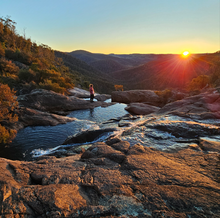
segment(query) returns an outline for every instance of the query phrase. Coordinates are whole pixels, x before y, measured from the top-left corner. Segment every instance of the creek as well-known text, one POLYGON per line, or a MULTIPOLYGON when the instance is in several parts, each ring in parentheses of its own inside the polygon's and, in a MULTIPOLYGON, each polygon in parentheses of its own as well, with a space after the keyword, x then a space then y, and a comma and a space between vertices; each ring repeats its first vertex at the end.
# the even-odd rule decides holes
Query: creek
POLYGON ((147 116, 131 116, 124 109, 127 105, 118 103, 108 107, 98 107, 93 109, 72 111, 68 116, 77 118, 75 121, 60 125, 54 126, 38 126, 25 128, 19 131, 16 137, 11 144, 5 147, 1 148, 0 153, 2 157, 14 160, 31 160, 34 158, 44 155, 50 155, 57 152, 64 152, 71 147, 84 144, 90 144, 99 141, 104 141, 111 137, 117 137, 121 140, 128 141, 131 146, 138 143, 144 146, 153 147, 158 150, 161 150, 171 152, 194 145, 199 149, 200 138, 201 139, 220 142, 220 134, 219 121, 218 119, 200 120, 172 115, 159 115, 151 114, 147 116), (85 137, 85 131, 91 140, 89 141, 80 141, 80 143, 62 145, 66 139, 75 136, 77 142, 77 137, 81 138, 85 137), (112 128, 111 131, 101 132, 100 130, 112 128))
POLYGON ((93 109, 81 110, 72 111, 68 116, 77 118, 77 120, 72 122, 55 126, 43 126, 27 127, 18 131, 16 138, 12 142, 12 143, 0 149, 0 156, 8 159, 15 160, 30 160, 35 157, 47 154, 51 154, 55 150, 63 148, 67 146, 60 145, 65 141, 67 137, 81 132, 90 129, 98 129, 101 123, 113 118, 121 117, 127 114, 127 113, 124 109, 127 105, 118 103, 116 104, 105 108, 103 107, 98 107, 93 109))

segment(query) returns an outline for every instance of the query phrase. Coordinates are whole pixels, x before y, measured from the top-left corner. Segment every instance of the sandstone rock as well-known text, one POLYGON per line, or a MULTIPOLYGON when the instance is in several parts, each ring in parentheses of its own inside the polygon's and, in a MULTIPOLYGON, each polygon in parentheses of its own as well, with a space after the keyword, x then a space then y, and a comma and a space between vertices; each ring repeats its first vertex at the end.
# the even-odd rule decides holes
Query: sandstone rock
POLYGON ((219 154, 215 153, 205 154, 200 151, 195 151, 191 149, 184 149, 175 153, 166 153, 151 149, 138 146, 133 146, 126 155, 103 143, 97 143, 88 149, 95 155, 82 159, 80 154, 64 158, 47 158, 31 162, 19 161, 11 161, 0 157, 0 216, 5 217, 74 217, 78 218, 83 217, 189 217, 220 217, 220 189, 219 182, 220 170, 219 154), (124 161, 118 163, 109 159, 112 154, 117 154, 125 157, 124 161))
POLYGON ((111 98, 111 95, 105 94, 97 94, 96 96, 95 94, 95 99, 97 99, 99 101, 104 101, 111 98))
POLYGON ((130 143, 126 141, 122 141, 120 142, 116 142, 118 143, 111 144, 111 148, 112 147, 115 149, 120 151, 124 153, 127 153, 128 149, 129 151, 130 143))
POLYGON ((99 157, 104 157, 108 158, 113 161, 119 163, 123 162, 124 158, 125 160, 125 156, 122 152, 118 151, 107 145, 105 143, 99 142, 100 143, 95 143, 94 146, 91 147, 86 151, 83 154, 81 158, 84 159, 90 158, 92 157, 96 157, 101 158, 99 157))
POLYGON ((205 93, 201 93, 198 95, 192 96, 166 105, 159 110, 158 110, 157 114, 172 114, 185 117, 194 117, 198 119, 220 119, 220 94, 217 92, 211 92, 213 93, 207 92, 203 92, 205 93))
POLYGON ((99 102, 99 101, 91 103, 88 101, 72 96, 67 96, 50 91, 38 89, 39 90, 33 90, 30 94, 22 95, 18 96, 18 101, 20 106, 22 106, 43 111, 51 112, 52 113, 56 113, 60 111, 70 111, 82 109, 88 109, 100 106, 104 106, 105 107, 113 104, 115 103, 99 102))
POLYGON ((219 127, 215 125, 206 125, 206 124, 193 121, 189 121, 173 120, 175 121, 169 120, 168 122, 165 120, 161 120, 160 122, 154 121, 156 122, 146 122, 144 126, 148 128, 156 129, 171 134, 176 137, 179 138, 181 137, 187 139, 191 139, 195 138, 204 137, 208 135, 212 136, 215 135, 219 135, 220 131, 219 127))
POLYGON ((211 152, 209 151, 213 152, 217 152, 220 153, 220 142, 215 141, 215 140, 203 138, 201 138, 199 143, 199 147, 204 151, 211 152))
POLYGON ((161 108, 154 106, 143 103, 131 103, 124 109, 126 110, 130 113, 132 114, 139 115, 147 115, 151 113, 153 113, 159 110, 161 108))
POLYGON ((132 155, 130 154, 134 155, 138 155, 142 154, 146 152, 145 147, 139 144, 134 144, 136 145, 132 146, 128 152, 129 155, 132 155))
MULTIPOLYGON (((22 106, 19 110, 19 123, 16 124, 19 128, 29 126, 54 126, 60 124, 64 124, 68 122, 71 122, 77 119, 75 118, 68 117, 66 116, 62 116, 41 111, 23 107, 22 106)), ((18 129, 17 127, 16 129, 18 129)))
POLYGON ((129 103, 140 102, 138 103, 143 102, 147 104, 155 106, 159 106, 161 105, 161 101, 159 96, 152 91, 150 90, 129 90, 131 91, 126 91, 120 92, 122 91, 116 91, 112 92, 111 99, 112 97, 112 102, 117 102, 129 104, 129 103))
POLYGON ((74 89, 70 89, 68 90, 69 94, 69 95, 74 96, 80 98, 89 98, 90 96, 90 92, 76 87, 72 88, 74 89))

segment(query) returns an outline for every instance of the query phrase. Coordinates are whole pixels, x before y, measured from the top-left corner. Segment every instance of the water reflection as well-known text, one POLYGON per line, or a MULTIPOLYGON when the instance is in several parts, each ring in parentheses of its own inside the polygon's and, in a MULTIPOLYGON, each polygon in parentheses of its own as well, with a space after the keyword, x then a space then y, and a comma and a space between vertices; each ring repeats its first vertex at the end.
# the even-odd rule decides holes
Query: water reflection
POLYGON ((94 118, 94 108, 91 108, 90 111, 90 117, 93 118, 94 118))
POLYGON ((84 110, 80 110, 74 111, 67 116, 74 117, 80 120, 78 120, 65 124, 54 126, 44 126, 28 127, 20 130, 15 138, 11 144, 6 147, 0 148, 0 156, 6 158, 16 160, 29 160, 32 158, 31 151, 38 149, 43 150, 52 149, 60 145, 70 136, 90 128, 99 128, 98 124, 100 125, 101 122, 104 122, 112 118, 120 117, 128 113, 124 110, 125 104, 117 104, 104 108, 99 107, 92 109, 84 110))

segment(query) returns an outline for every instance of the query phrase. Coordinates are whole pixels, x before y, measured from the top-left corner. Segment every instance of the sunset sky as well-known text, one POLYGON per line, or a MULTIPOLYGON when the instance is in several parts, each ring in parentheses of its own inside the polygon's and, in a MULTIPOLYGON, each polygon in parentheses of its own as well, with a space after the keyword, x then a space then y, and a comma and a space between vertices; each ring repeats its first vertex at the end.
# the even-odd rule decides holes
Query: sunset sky
POLYGON ((68 52, 81 49, 96 53, 103 53, 107 54, 112 53, 120 54, 137 53, 180 53, 186 50, 192 53, 208 53, 215 52, 220 49, 220 0, 61 0, 39 0, 35 1, 27 0, 1 0, 0 5, 0 17, 4 17, 8 16, 17 23, 16 27, 18 34, 23 35, 35 42, 39 44, 43 43, 56 50, 68 52))

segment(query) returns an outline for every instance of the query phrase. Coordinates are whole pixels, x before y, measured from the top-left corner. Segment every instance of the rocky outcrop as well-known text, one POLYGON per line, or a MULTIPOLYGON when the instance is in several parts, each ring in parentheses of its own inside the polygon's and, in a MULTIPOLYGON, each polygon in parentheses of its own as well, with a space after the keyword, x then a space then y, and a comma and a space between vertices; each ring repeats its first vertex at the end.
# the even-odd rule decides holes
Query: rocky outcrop
POLYGON ((220 117, 220 95, 218 91, 213 89, 211 90, 194 96, 188 97, 178 101, 170 103, 166 105, 158 111, 158 114, 172 114, 184 117, 192 117, 200 119, 219 119, 220 117))
POLYGON ((136 102, 143 103, 143 102, 150 105, 157 106, 161 106, 161 102, 162 103, 160 98, 154 91, 150 90, 132 90, 128 91, 116 91, 112 92, 111 99, 112 97, 112 102, 116 102, 125 103, 127 104, 136 102))
POLYGON ((88 101, 72 96, 67 96, 50 91, 39 89, 37 90, 33 90, 30 94, 22 95, 18 96, 18 101, 20 106, 26 107, 38 110, 43 111, 54 113, 58 113, 64 111, 70 111, 82 109, 87 109, 94 108, 99 106, 106 107, 113 104, 114 103, 108 103, 99 101, 91 103, 88 101))
POLYGON ((123 141, 115 143, 110 146, 104 143, 97 143, 90 146, 88 150, 81 154, 76 154, 65 158, 45 157, 32 162, 14 161, 0 158, 0 216, 5 217, 39 217, 43 218, 52 217, 145 217, 220 217, 220 187, 219 182, 220 170, 220 157, 218 153, 205 153, 188 148, 182 150, 176 153, 164 153, 151 148, 147 148, 137 144, 129 148, 128 143, 123 141))
POLYGON ((14 128, 17 129, 23 128, 29 126, 54 126, 60 124, 64 124, 68 122, 71 122, 77 119, 65 116, 61 116, 56 114, 52 114, 47 112, 43 112, 41 111, 23 107, 22 106, 19 110, 19 119, 18 123, 13 124, 17 127, 14 128))
POLYGON ((98 138, 104 135, 105 134, 107 134, 116 130, 115 128, 105 128, 107 129, 90 130, 81 132, 73 136, 71 136, 64 141, 63 145, 70 144, 79 143, 83 143, 95 141, 98 138))
POLYGON ((95 94, 95 99, 97 99, 99 101, 105 101, 111 98, 111 95, 105 94, 97 94, 96 96, 95 94))
MULTIPOLYGON (((90 95, 89 91, 88 91, 78 88, 74 87, 76 88, 68 90, 69 94, 69 95, 74 96, 80 98, 89 98, 90 96, 90 95)), ((97 99, 99 101, 104 101, 111 98, 111 95, 105 94, 96 94, 95 92, 95 99, 97 99)))
POLYGON ((70 96, 74 96, 80 98, 89 98, 90 96, 90 92, 76 87, 72 88, 74 89, 69 89, 68 91, 70 96))
POLYGON ((126 110, 130 113, 132 114, 139 115, 147 115, 155 112, 159 110, 161 108, 154 106, 143 103, 131 103, 124 109, 126 110))

